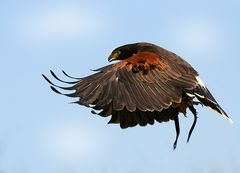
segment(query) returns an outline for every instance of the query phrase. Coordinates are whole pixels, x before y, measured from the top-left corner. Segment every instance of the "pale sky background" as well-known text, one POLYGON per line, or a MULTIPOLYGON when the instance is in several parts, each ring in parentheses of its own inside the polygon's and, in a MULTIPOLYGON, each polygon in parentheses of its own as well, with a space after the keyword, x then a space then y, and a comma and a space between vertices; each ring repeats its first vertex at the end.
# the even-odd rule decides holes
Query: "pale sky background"
POLYGON ((240 25, 240 1, 236 0, 220 1, 157 1, 149 0, 93 1, 16 1, 0 1, 0 77, 1 81, 0 114, 0 173, 124 173, 157 173, 161 172, 168 173, 174 172, 183 173, 240 173, 240 140, 239 91, 240 81, 239 77, 240 25), (120 45, 139 41, 145 41, 155 43, 176 53, 192 64, 199 72, 201 77, 220 104, 234 121, 232 126, 216 113, 206 108, 198 107, 199 116, 198 123, 192 136, 190 143, 186 144, 187 134, 192 122, 192 116, 189 112, 189 118, 181 117, 181 134, 177 149, 173 152, 172 147, 175 137, 175 130, 173 122, 144 127, 137 127, 123 130, 117 125, 107 125, 109 119, 90 114, 90 109, 69 103, 75 100, 53 93, 40 74, 44 73, 50 77, 49 69, 53 70, 62 77, 61 69, 74 76, 79 77, 91 74, 91 70, 108 64, 107 58, 112 49, 120 45))

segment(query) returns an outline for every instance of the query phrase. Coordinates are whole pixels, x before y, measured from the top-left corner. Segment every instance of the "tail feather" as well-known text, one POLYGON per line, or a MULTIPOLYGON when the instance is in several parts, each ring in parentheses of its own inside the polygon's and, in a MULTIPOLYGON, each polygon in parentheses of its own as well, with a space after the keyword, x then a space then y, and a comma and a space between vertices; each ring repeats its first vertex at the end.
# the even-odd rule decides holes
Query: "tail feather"
POLYGON ((229 117, 226 112, 222 109, 213 96, 207 88, 208 87, 206 87, 199 86, 194 89, 194 94, 199 101, 204 105, 211 108, 212 109, 217 112, 224 117, 224 118, 232 123, 234 122, 229 118, 229 117))

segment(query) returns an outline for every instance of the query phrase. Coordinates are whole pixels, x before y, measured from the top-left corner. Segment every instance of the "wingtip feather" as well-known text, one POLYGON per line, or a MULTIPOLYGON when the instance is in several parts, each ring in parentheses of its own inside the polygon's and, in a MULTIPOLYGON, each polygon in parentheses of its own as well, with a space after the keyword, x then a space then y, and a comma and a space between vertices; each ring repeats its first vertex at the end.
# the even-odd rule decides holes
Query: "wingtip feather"
POLYGON ((62 73, 66 76, 72 79, 76 79, 77 80, 82 79, 80 78, 73 77, 69 75, 63 70, 62 69, 62 73))
POLYGON ((62 95, 62 93, 58 91, 55 87, 51 86, 50 87, 51 89, 58 94, 62 95))

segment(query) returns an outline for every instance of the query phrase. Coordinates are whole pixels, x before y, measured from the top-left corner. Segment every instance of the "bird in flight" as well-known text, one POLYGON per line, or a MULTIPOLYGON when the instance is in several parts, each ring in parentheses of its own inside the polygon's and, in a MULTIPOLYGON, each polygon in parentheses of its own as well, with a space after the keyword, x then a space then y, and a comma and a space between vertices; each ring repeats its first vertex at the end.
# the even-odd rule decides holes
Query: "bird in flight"
POLYGON ((141 42, 139 43, 129 44, 121 46, 113 50, 108 59, 109 62, 113 61, 117 62, 98 69, 94 70, 94 74, 81 78, 73 78, 63 71, 66 76, 74 80, 70 82, 61 80, 53 71, 50 71, 53 77, 58 81, 71 85, 66 87, 56 85, 52 82, 44 75, 43 76, 50 84, 53 91, 59 94, 71 97, 79 98, 75 103, 91 108, 93 114, 97 114, 103 117, 111 116, 109 123, 120 124, 121 128, 133 127, 137 125, 144 126, 148 124, 153 125, 155 121, 161 123, 173 120, 175 125, 176 137, 173 146, 174 150, 176 148, 178 139, 180 133, 179 118, 179 112, 186 116, 188 108, 192 113, 194 118, 193 123, 189 131, 187 142, 189 140, 197 121, 197 112, 194 106, 200 104, 209 107, 217 112, 225 118, 231 121, 229 117, 216 101, 208 89, 200 78, 198 72, 187 62, 177 55, 165 49, 150 43, 141 42), (74 91, 71 93, 62 93, 58 89, 74 91))

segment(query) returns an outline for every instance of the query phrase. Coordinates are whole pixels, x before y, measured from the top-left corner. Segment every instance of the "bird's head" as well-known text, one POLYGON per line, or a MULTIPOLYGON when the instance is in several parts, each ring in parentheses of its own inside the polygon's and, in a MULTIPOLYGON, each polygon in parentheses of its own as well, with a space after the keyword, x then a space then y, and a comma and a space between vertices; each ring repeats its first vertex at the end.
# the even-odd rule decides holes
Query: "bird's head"
POLYGON ((108 59, 109 62, 117 60, 122 60, 127 59, 137 53, 137 48, 134 44, 131 44, 127 45, 121 46, 113 50, 111 54, 108 59))
POLYGON ((152 47, 152 44, 146 43, 132 43, 134 44, 129 44, 122 46, 119 47, 113 50, 111 54, 108 59, 109 62, 117 60, 122 60, 127 59, 135 54, 147 49, 147 48, 152 47))

